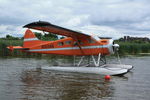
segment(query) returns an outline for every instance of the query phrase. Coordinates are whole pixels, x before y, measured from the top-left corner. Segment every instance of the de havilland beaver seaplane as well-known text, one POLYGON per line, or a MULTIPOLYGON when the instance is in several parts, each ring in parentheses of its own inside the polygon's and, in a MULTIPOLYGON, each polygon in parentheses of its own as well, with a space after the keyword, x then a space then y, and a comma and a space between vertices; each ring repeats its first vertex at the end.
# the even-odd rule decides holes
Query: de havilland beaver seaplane
POLYGON ((127 72, 133 68, 131 65, 119 64, 106 64, 106 60, 104 56, 114 54, 119 49, 119 45, 114 43, 113 39, 109 38, 101 38, 96 35, 91 35, 76 31, 65 28, 43 21, 39 21, 37 22, 30 23, 24 26, 24 28, 28 28, 25 33, 24 38, 23 46, 8 46, 7 48, 11 50, 12 52, 15 48, 16 49, 26 52, 34 53, 49 54, 63 55, 70 56, 74 56, 74 65, 71 67, 63 67, 59 66, 47 67, 43 67, 43 69, 56 70, 60 71, 73 72, 89 73, 93 73, 105 75, 119 75, 127 73, 127 72), (35 35, 30 29, 33 29, 41 31, 48 32, 59 35, 65 36, 65 38, 53 41, 43 41, 38 39, 35 35), (76 59, 75 59, 77 56, 81 58, 79 60, 76 64, 76 59), (84 62, 85 63, 86 61, 86 65, 80 65, 84 62))

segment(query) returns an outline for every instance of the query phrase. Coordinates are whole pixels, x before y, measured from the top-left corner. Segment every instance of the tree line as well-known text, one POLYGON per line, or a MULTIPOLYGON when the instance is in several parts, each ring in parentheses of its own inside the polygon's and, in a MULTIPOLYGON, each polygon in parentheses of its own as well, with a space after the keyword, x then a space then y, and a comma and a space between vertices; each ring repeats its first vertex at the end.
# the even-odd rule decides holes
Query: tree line
MULTIPOLYGON (((0 57, 14 56, 25 57, 39 57, 43 56, 40 54, 30 53, 32 54, 28 53, 24 53, 23 51, 23 53, 17 50, 16 50, 13 52, 9 52, 9 49, 8 51, 7 46, 13 45, 14 46, 23 45, 23 37, 15 37, 10 35, 6 35, 6 37, 2 38, 0 38, 0 57)), ((118 43, 120 45, 119 52, 122 55, 134 54, 145 53, 150 53, 150 44, 149 42, 137 41, 138 40, 127 42, 119 41, 119 39, 114 41, 116 42, 114 43, 118 43)), ((57 35, 50 33, 44 33, 44 34, 37 32, 35 32, 35 36, 36 35, 38 39, 45 41, 52 41, 56 40, 60 38, 65 38, 63 37, 58 37, 57 35)))

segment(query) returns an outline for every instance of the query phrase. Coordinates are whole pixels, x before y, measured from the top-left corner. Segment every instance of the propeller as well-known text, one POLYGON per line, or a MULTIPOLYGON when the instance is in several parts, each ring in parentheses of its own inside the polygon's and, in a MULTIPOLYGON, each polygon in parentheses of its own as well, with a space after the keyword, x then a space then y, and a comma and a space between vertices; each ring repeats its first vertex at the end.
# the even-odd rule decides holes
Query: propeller
POLYGON ((113 44, 113 47, 114 51, 118 51, 119 49, 119 44, 113 44))
POLYGON ((121 62, 120 57, 118 52, 119 50, 119 44, 114 44, 113 42, 113 49, 116 54, 117 54, 117 58, 120 64, 121 64, 121 62))

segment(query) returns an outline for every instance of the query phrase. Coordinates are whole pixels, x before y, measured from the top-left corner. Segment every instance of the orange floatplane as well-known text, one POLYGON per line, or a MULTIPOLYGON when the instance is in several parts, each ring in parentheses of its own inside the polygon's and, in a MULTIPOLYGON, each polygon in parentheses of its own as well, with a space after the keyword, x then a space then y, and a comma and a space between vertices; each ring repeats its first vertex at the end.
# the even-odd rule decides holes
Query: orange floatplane
MULTIPOLYGON (((16 49, 25 51, 26 52, 34 53, 49 54, 64 55, 71 56, 75 56, 73 57, 79 56, 81 57, 80 61, 76 64, 73 65, 80 66, 83 61, 84 61, 85 57, 89 57, 92 61, 95 67, 96 66, 100 66, 100 62, 102 61, 105 65, 106 63, 105 56, 108 55, 113 54, 118 50, 119 46, 118 44, 115 44, 111 38, 103 38, 99 37, 96 35, 91 35, 80 32, 74 31, 69 29, 54 25, 48 22, 42 21, 37 21, 39 22, 35 22, 25 25, 24 28, 28 28, 25 33, 24 38, 23 46, 8 46, 8 49, 12 50, 16 49), (65 38, 54 41, 42 41, 38 39, 35 35, 30 29, 40 30, 45 32, 49 32, 54 34, 66 36, 65 38)), ((89 60, 88 62, 90 62, 89 60)))

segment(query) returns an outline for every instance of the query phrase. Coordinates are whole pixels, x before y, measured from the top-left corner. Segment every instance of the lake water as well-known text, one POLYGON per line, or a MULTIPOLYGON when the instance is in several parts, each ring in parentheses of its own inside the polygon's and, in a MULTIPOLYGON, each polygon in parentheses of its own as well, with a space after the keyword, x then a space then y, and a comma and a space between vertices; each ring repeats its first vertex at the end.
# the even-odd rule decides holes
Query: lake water
POLYGON ((106 81, 104 80, 104 76, 100 75, 92 74, 70 73, 61 72, 37 69, 37 67, 44 66, 49 66, 53 63, 52 62, 45 59, 22 58, 14 58, 8 59, 0 58, 0 100, 150 100, 150 57, 124 57, 126 58, 121 58, 122 63, 126 64, 130 64, 134 66, 134 69, 130 72, 126 74, 122 77, 112 76, 110 81, 106 81))

